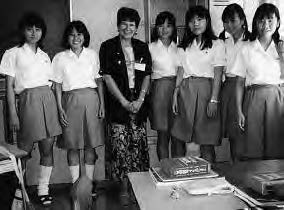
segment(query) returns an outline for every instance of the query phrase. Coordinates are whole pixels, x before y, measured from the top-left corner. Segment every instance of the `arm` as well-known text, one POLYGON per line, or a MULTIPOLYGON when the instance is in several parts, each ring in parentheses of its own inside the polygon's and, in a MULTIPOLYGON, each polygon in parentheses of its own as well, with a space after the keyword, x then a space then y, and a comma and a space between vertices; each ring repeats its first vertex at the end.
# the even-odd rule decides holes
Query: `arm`
POLYGON ((173 100, 172 109, 174 114, 178 114, 178 105, 177 100, 178 96, 181 83, 183 79, 184 70, 183 67, 179 66, 177 72, 176 83, 174 92, 173 96, 173 100))
POLYGON ((55 93, 57 102, 58 112, 59 112, 60 122, 64 127, 68 126, 68 122, 66 114, 62 106, 62 84, 58 83, 55 82, 55 93))
POLYGON ((126 110, 131 111, 132 109, 131 104, 122 94, 117 86, 115 82, 111 76, 111 75, 106 74, 102 77, 104 77, 104 80, 108 88, 108 89, 113 95, 122 105, 126 110))
POLYGON ((140 92, 139 97, 136 101, 132 102, 133 112, 136 113, 139 111, 144 101, 146 94, 148 91, 150 84, 150 75, 148 75, 144 77, 142 85, 140 92))
POLYGON ((16 131, 14 130, 19 130, 20 128, 19 120, 16 109, 15 93, 14 90, 14 77, 8 76, 7 77, 7 98, 9 109, 8 107, 9 113, 9 125, 11 130, 16 131))
POLYGON ((238 124, 240 128, 240 129, 244 131, 245 121, 245 119, 242 108, 243 99, 245 84, 245 78, 239 77, 238 75, 236 83, 236 102, 238 118, 238 124))
POLYGON ((212 89, 211 98, 208 104, 207 109, 207 113, 208 117, 213 118, 217 116, 217 112, 219 100, 219 95, 221 84, 222 74, 224 67, 225 66, 217 66, 215 67, 214 68, 214 74, 213 85, 212 89))
POLYGON ((281 42, 280 40, 276 48, 279 56, 280 62, 280 67, 281 73, 280 78, 283 79, 284 79, 284 41, 281 40, 281 42))
POLYGON ((95 80, 97 81, 96 82, 98 86, 98 92, 100 103, 100 105, 98 117, 100 118, 104 118, 105 116, 105 110, 104 97, 103 82, 103 78, 99 78, 95 80))

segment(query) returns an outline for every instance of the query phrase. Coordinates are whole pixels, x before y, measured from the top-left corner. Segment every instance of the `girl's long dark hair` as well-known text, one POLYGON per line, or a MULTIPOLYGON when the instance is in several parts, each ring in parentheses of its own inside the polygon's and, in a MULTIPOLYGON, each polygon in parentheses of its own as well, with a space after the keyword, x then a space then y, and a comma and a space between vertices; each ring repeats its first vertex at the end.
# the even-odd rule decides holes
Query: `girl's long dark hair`
POLYGON ((176 42, 177 37, 177 33, 176 20, 173 14, 167 11, 165 11, 160 13, 159 13, 156 18, 155 22, 155 26, 153 30, 152 37, 151 41, 154 42, 158 40, 159 36, 158 31, 158 27, 163 24, 164 24, 167 19, 169 21, 167 22, 173 26, 173 32, 170 38, 172 42, 173 41, 176 42))
POLYGON ((278 20, 279 24, 276 29, 273 35, 272 34, 272 38, 275 44, 279 44, 278 43, 280 40, 280 36, 278 31, 280 27, 280 17, 278 8, 274 5, 269 3, 264 3, 258 7, 253 18, 252 27, 252 32, 251 39, 249 40, 253 41, 256 40, 259 35, 258 32, 257 26, 257 22, 261 20, 265 17, 271 17, 274 13, 278 20))
POLYGON ((212 42, 212 41, 217 39, 213 31, 211 23, 211 18, 209 12, 205 7, 201 6, 194 6, 189 8, 190 9, 186 12, 185 21, 185 32, 184 36, 180 45, 183 49, 185 49, 190 45, 191 45, 194 40, 197 36, 193 34, 189 27, 189 22, 196 16, 201 18, 205 18, 207 23, 205 31, 202 35, 201 44, 201 49, 211 48, 213 43, 212 42))
MULTIPOLYGON (((222 14, 222 21, 225 22, 233 19, 235 14, 236 14, 239 16, 240 20, 243 20, 244 22, 243 26, 244 32, 243 42, 244 41, 246 41, 250 39, 251 34, 248 30, 248 26, 246 16, 244 12, 244 11, 241 6, 235 3, 228 5, 224 10, 222 14)), ((226 39, 225 34, 225 30, 224 30, 220 33, 219 38, 223 40, 225 40, 226 39)))

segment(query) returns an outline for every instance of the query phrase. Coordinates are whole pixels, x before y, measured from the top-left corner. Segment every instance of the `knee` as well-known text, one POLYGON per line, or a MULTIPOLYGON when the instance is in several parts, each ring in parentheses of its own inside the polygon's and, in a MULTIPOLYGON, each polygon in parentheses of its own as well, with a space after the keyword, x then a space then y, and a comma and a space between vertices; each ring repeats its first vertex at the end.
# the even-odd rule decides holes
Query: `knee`
POLYGON ((94 164, 97 158, 97 153, 96 155, 95 149, 91 148, 92 149, 85 149, 85 162, 89 164, 94 164))

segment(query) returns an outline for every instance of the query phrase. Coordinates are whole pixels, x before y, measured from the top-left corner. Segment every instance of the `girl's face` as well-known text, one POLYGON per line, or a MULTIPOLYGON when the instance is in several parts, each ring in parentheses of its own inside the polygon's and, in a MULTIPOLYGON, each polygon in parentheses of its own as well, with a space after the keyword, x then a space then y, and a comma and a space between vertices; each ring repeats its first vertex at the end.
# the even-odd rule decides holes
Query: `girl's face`
POLYGON ((229 19, 224 22, 223 23, 224 29, 233 36, 243 30, 244 20, 241 20, 238 14, 236 12, 233 17, 231 18, 233 19, 229 19))
POLYGON ((192 33, 196 35, 196 36, 201 35, 205 32, 207 25, 207 21, 205 17, 204 18, 200 17, 199 17, 195 15, 189 22, 188 25, 192 33))
POLYGON ((35 44, 41 39, 42 35, 42 29, 35 26, 29 26, 24 29, 24 34, 26 42, 26 43, 31 44, 35 44))
POLYGON ((68 42, 72 50, 73 49, 81 49, 83 47, 84 41, 84 37, 83 33, 79 33, 74 27, 71 32, 68 36, 68 42))
POLYGON ((268 36, 272 36, 276 30, 279 25, 279 21, 275 15, 276 14, 274 14, 269 17, 264 17, 263 19, 259 20, 257 20, 257 27, 258 35, 259 37, 268 36))
POLYGON ((170 39, 171 35, 172 36, 174 29, 174 27, 171 23, 170 25, 167 18, 163 24, 158 26, 158 35, 160 39, 170 39))
POLYGON ((118 31, 121 38, 126 39, 131 39, 134 35, 136 33, 137 29, 135 22, 136 21, 132 21, 126 20, 124 21, 122 21, 118 26, 118 31))

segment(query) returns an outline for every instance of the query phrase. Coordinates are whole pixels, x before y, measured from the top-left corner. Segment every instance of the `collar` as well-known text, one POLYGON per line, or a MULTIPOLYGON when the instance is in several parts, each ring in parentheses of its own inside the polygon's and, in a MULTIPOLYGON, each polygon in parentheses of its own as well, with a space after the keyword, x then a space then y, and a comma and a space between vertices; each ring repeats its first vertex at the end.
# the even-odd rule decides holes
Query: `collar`
POLYGON ((227 32, 225 32, 225 36, 226 40, 228 40, 233 43, 235 44, 240 42, 238 41, 242 41, 244 38, 244 31, 242 34, 239 38, 236 43, 235 43, 232 35, 227 32))
POLYGON ((67 54, 71 57, 73 57, 80 58, 80 57, 84 55, 86 50, 85 51, 85 47, 83 47, 83 48, 79 56, 79 57, 71 50, 71 47, 68 51, 67 49, 67 54))
POLYGON ((33 51, 30 46, 26 43, 24 43, 23 47, 22 45, 23 50, 30 54, 36 55, 37 54, 41 54, 43 51, 39 48, 41 47, 37 47, 37 48, 36 52, 33 51))
POLYGON ((164 45, 160 39, 158 39, 157 42, 157 46, 159 47, 163 47, 168 49, 172 49, 176 47, 176 45, 172 40, 169 46, 167 47, 164 45))

